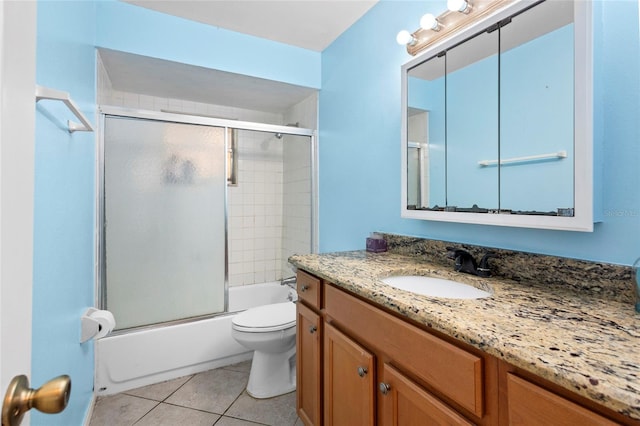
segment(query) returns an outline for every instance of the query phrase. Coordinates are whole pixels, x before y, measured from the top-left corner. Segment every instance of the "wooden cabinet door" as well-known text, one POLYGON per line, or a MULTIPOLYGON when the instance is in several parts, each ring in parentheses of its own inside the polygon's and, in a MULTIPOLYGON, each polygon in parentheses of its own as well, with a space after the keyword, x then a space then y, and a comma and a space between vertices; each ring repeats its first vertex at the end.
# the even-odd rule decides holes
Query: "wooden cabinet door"
POLYGON ((379 387, 380 396, 378 400, 381 407, 380 412, 382 417, 380 421, 380 426, 409 426, 440 425, 473 425, 459 414, 412 381, 397 370, 388 364, 384 364, 379 387))
POLYGON ((297 303, 297 332, 296 336, 297 348, 296 356, 297 404, 298 417, 308 426, 321 426, 322 422, 321 415, 321 378, 322 354, 321 347, 322 323, 319 315, 301 303, 297 303))
POLYGON ((375 372, 374 355, 329 324, 325 324, 324 333, 324 425, 335 426, 346 426, 375 425, 375 372))
POLYGON ((507 374, 507 385, 509 425, 546 426, 546 425, 569 426, 577 425, 584 426, 612 426, 618 424, 551 392, 512 374, 507 374))

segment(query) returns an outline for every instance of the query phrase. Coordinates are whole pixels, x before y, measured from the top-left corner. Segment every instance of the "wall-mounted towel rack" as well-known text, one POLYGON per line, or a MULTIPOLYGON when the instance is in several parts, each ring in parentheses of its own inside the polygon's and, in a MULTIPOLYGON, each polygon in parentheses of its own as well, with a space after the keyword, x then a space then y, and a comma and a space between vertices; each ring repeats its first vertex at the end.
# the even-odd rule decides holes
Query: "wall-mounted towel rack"
POLYGON ((483 167, 496 165, 500 162, 500 165, 517 163, 535 161, 549 159, 558 159, 567 157, 567 152, 563 150, 557 152, 546 154, 534 155, 530 156, 516 157, 506 159, 496 160, 486 160, 478 161, 478 164, 483 167))
POLYGON ((72 133, 76 131, 87 131, 92 132, 94 130, 91 124, 85 116, 80 111, 76 105, 70 97, 69 93, 37 85, 36 88, 36 103, 41 100, 55 100, 62 101, 77 118, 83 124, 79 124, 70 120, 67 123, 69 132, 72 133))

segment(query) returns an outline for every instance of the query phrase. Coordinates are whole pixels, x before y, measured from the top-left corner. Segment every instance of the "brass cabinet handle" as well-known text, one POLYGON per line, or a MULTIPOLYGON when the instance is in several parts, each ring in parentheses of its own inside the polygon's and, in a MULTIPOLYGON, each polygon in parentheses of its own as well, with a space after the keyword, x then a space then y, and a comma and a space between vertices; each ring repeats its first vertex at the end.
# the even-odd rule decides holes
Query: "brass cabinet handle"
POLYGON ((71 388, 71 378, 67 375, 59 376, 49 381, 36 390, 29 388, 29 382, 27 377, 22 374, 13 378, 8 387, 4 399, 2 407, 2 426, 15 426, 19 425, 25 413, 33 407, 42 412, 52 414, 58 413, 64 410, 68 404, 71 388))
POLYGON ((357 371, 359 376, 362 377, 364 377, 368 372, 367 368, 363 367, 358 367, 357 371))
POLYGON ((391 388, 389 384, 382 382, 379 385, 380 392, 384 395, 387 395, 389 392, 391 388))
POLYGON ((313 325, 309 327, 309 332, 312 334, 316 332, 317 331, 317 327, 314 325, 313 325))

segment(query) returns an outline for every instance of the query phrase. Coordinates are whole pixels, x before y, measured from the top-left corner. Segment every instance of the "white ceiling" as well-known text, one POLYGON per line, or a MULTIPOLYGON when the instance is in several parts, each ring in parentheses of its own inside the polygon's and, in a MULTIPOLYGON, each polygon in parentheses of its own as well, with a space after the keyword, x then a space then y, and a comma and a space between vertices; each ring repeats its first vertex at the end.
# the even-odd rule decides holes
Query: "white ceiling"
POLYGON ((122 0, 128 3, 180 17, 222 28, 320 52, 328 46, 341 34, 368 11, 378 0, 208 0, 122 0))
MULTIPOLYGON (((128 3, 223 28, 316 51, 322 51, 375 4, 378 0, 231 0, 122 0, 128 3)), ((114 90, 168 98, 173 98, 268 112, 281 113, 314 93, 315 89, 237 74, 106 49, 100 49, 100 55, 114 90)))

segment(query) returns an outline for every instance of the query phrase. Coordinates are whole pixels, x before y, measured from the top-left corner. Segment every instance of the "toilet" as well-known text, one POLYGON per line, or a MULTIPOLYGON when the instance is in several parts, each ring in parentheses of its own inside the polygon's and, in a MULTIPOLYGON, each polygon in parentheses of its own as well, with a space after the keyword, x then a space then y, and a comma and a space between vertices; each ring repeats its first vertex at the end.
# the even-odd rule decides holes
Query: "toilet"
POLYGON ((232 335, 237 342, 249 349, 254 350, 253 359, 247 388, 247 392, 254 398, 269 398, 291 392, 296 389, 296 308, 293 302, 280 303, 265 305, 249 309, 233 317, 232 322, 232 335))

